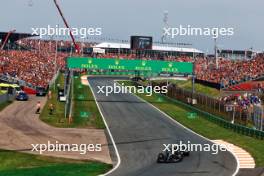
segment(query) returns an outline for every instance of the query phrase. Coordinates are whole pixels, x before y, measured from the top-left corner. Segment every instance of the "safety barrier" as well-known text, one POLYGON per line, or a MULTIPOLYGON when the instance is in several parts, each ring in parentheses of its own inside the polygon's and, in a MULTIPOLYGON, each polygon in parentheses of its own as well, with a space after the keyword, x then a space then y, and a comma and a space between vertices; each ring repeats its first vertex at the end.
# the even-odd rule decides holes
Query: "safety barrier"
POLYGON ((146 72, 142 72, 128 71, 113 71, 115 72, 109 71, 104 71, 100 72, 96 71, 97 72, 89 71, 88 70, 88 74, 91 75, 108 75, 112 76, 110 75, 115 76, 139 76, 146 77, 155 76, 158 74, 146 72))

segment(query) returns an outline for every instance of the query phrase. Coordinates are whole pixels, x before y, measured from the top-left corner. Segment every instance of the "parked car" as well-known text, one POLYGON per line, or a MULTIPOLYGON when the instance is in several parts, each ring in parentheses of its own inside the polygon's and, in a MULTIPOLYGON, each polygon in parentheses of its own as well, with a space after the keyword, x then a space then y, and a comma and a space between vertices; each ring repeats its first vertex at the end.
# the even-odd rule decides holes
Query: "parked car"
POLYGON ((36 90, 36 96, 46 96, 47 93, 45 88, 43 87, 37 87, 36 90))
POLYGON ((16 97, 16 100, 21 101, 27 101, 29 99, 28 95, 24 92, 19 92, 16 97))

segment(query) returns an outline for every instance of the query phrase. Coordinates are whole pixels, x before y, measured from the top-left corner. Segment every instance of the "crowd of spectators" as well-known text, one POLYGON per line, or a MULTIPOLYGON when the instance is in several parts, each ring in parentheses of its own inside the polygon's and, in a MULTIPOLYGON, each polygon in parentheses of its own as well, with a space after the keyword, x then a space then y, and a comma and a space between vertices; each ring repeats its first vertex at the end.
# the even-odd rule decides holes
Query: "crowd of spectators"
POLYGON ((113 58, 128 59, 132 60, 136 59, 145 60, 160 60, 169 61, 186 62, 193 62, 193 61, 192 57, 186 56, 167 56, 149 55, 143 55, 139 56, 136 54, 135 53, 127 54, 119 53, 121 54, 111 53, 99 54, 101 53, 97 54, 93 54, 93 57, 100 58, 113 58))
MULTIPOLYGON (((17 42, 20 46, 24 46, 26 48, 35 49, 33 50, 37 51, 41 49, 41 52, 53 52, 53 54, 56 50, 56 45, 57 43, 57 48, 74 48, 74 47, 73 43, 69 41, 66 41, 60 40, 56 42, 55 40, 46 40, 30 39, 26 39, 28 38, 20 40, 17 42)), ((88 48, 93 46, 97 43, 91 42, 92 43, 82 42, 76 42, 76 43, 80 48, 80 49, 84 48, 88 48)), ((73 50, 72 52, 74 52, 74 49, 73 50)))
MULTIPOLYGON (((216 63, 215 59, 211 58, 203 57, 197 57, 193 58, 188 56, 170 56, 162 57, 162 60, 166 61, 189 62, 195 62, 195 71, 197 79, 213 83, 217 83, 220 84, 221 88, 227 87, 236 84, 254 79, 264 75, 264 55, 259 55, 254 58, 250 60, 233 60, 226 58, 218 58, 218 63, 216 63)), ((134 54, 117 54, 109 53, 107 54, 99 54, 95 56, 98 58, 114 58, 119 57, 120 59, 124 58, 129 59, 134 59, 138 57, 134 54)), ((161 58, 155 57, 144 57, 144 56, 139 59, 148 60, 158 60, 161 58)))
MULTIPOLYGON (((13 43, 14 47, 9 47, 5 50, 0 50, 0 74, 4 75, 15 80, 22 81, 28 83, 29 85, 47 87, 57 70, 61 68, 65 67, 65 59, 70 53, 56 52, 56 48, 62 47, 67 48, 74 48, 74 47, 70 41, 63 41, 47 40, 29 39, 25 38, 17 41, 13 43)), ((88 43, 76 42, 82 48, 92 47, 95 43, 88 43)), ((76 56, 74 49, 72 51, 72 56, 76 56)))
POLYGON ((264 57, 263 55, 259 55, 254 58, 250 60, 232 60, 225 58, 219 58, 218 61, 218 69, 215 62, 215 60, 211 61, 208 59, 200 58, 196 60, 196 73, 197 79, 204 80, 210 82, 222 84, 221 85, 222 88, 225 87, 254 79, 264 75, 264 57))
POLYGON ((28 50, 0 50, 0 73, 13 78, 17 80, 21 80, 33 86, 38 86, 47 87, 50 81, 53 77, 57 69, 64 67, 65 63, 64 59, 66 55, 58 52, 56 62, 55 64, 55 52, 49 52, 49 45, 42 44, 40 52, 33 49, 32 45, 24 45, 32 48, 28 50))
POLYGON ((252 108, 253 105, 260 105, 261 103, 261 99, 257 96, 253 94, 250 94, 246 93, 244 94, 237 94, 221 97, 221 101, 225 103, 227 105, 231 105, 236 106, 242 109, 246 110, 250 108, 252 108))
MULTIPOLYGON (((152 53, 139 55, 135 53, 127 53, 117 52, 119 53, 92 54, 93 57, 102 58, 138 59, 149 60, 162 60, 167 61, 190 62, 195 62, 195 71, 197 79, 213 83, 217 83, 221 85, 221 88, 233 85, 256 78, 263 75, 264 71, 264 55, 259 55, 250 60, 233 60, 226 58, 219 58, 217 65, 215 59, 204 57, 181 56, 163 55, 158 54, 156 55, 152 53)), ((72 47, 72 42, 66 41, 42 40, 23 39, 15 42, 25 50, 18 50, 0 51, 0 73, 8 74, 28 82, 35 86, 46 86, 55 72, 55 61, 54 61, 57 43, 57 47, 72 47)), ((64 67, 65 63, 64 59, 69 53, 57 52, 57 63, 58 67, 64 67)), ((82 48, 86 48, 94 45, 91 43, 83 43, 79 42, 78 44, 82 48)))

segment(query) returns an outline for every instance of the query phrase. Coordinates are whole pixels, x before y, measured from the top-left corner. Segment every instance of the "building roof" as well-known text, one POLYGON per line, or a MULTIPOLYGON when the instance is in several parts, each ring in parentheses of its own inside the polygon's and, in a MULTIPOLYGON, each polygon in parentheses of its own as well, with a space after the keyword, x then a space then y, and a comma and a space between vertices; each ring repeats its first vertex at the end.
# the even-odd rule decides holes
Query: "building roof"
MULTIPOLYGON (((32 35, 28 33, 11 33, 8 39, 9 40, 12 42, 15 42, 16 41, 24 38, 36 36, 37 35, 32 35)), ((0 32, 0 39, 3 41, 7 35, 9 33, 7 32, 0 32)))
MULTIPOLYGON (((169 46, 153 45, 152 49, 154 50, 161 51, 172 51, 179 52, 194 53, 192 52, 197 53, 205 53, 200 50, 193 48, 184 48, 169 46)), ((104 42, 99 44, 98 44, 93 47, 98 48, 119 48, 130 49, 130 44, 126 43, 116 43, 104 42)))

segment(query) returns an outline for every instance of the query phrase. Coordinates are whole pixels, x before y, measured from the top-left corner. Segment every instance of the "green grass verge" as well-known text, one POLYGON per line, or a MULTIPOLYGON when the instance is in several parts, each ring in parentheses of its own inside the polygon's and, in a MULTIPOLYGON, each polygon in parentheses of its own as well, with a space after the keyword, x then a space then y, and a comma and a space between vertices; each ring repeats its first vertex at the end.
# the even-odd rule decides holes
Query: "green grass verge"
POLYGON ((89 86, 85 85, 82 85, 80 77, 75 77, 74 80, 74 93, 73 114, 73 121, 72 126, 75 127, 89 127, 94 128, 103 129, 106 127, 105 126, 100 113, 89 86))
MULTIPOLYGON (((73 120, 70 124, 67 117, 66 119, 64 115, 65 109, 65 102, 59 102, 57 99, 57 87, 54 91, 53 86, 51 86, 52 95, 52 98, 47 100, 47 102, 44 107, 40 115, 40 119, 46 123, 52 126, 63 128, 91 128, 104 129, 105 127, 104 123, 100 114, 92 93, 89 87, 81 84, 81 80, 79 76, 74 76, 74 83, 73 90, 74 88, 73 103, 73 120), (49 113, 49 103, 55 105, 55 111, 51 116, 49 113)), ((63 74, 59 74, 55 84, 60 84, 60 87, 64 87, 64 78, 63 74)))
POLYGON ((47 102, 44 106, 42 111, 40 115, 40 119, 46 123, 52 126, 59 127, 69 127, 68 121, 64 116, 65 106, 65 102, 61 102, 57 100, 57 90, 58 92, 57 84, 60 84, 60 87, 63 88, 64 86, 64 76, 63 74, 59 74, 55 84, 55 88, 54 90, 54 85, 51 86, 50 89, 52 92, 52 98, 47 100, 47 102), (54 104, 55 110, 52 116, 49 113, 49 106, 52 102, 53 106, 54 104))
MULTIPOLYGON (((207 120, 206 120, 205 116, 198 114, 197 118, 193 119, 187 118, 188 114, 194 111, 170 99, 158 94, 154 94, 151 96, 147 96, 144 94, 136 94, 138 96, 154 105, 154 106, 158 108, 188 128, 212 140, 221 139, 231 143, 235 145, 239 146, 249 152, 254 158, 257 166, 264 166, 264 141, 232 132, 232 131, 219 126, 207 120)), ((133 85, 133 83, 126 81, 119 81, 119 83, 124 83, 124 85, 133 85)))
MULTIPOLYGON (((220 91, 214 88, 213 88, 206 86, 203 85, 198 83, 195 83, 195 91, 199 93, 213 97, 220 97, 220 91)), ((188 81, 180 80, 169 80, 169 82, 175 84, 179 87, 187 90, 192 91, 192 80, 186 80, 188 81)), ((158 83, 166 82, 166 80, 154 80, 156 81, 152 81, 158 83)))
POLYGON ((92 162, 78 161, 67 159, 49 157, 22 153, 10 151, 0 150, 0 175, 7 176, 65 176, 94 176, 105 173, 113 167, 109 164, 105 164, 97 162, 92 162))
POLYGON ((1 111, 13 102, 11 101, 5 101, 7 102, 0 103, 0 111, 1 111))

